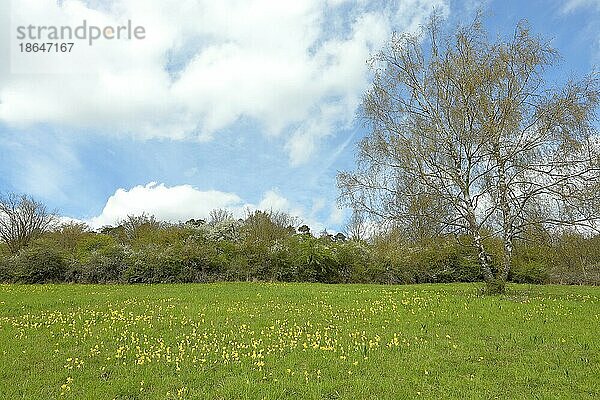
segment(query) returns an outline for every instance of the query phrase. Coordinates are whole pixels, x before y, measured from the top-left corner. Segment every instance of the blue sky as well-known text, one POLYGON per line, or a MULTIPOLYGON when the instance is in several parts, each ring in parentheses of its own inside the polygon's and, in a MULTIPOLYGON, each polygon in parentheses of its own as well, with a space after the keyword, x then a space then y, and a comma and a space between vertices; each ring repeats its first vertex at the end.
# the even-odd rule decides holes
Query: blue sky
POLYGON ((3 25, 0 66, 0 192, 26 192, 63 215, 88 221, 95 225, 109 224, 129 213, 149 212, 171 220, 205 216, 213 207, 229 207, 241 215, 246 208, 273 208, 296 214, 316 229, 341 230, 348 212, 337 208, 336 172, 352 168, 356 142, 368 132, 355 117, 362 93, 368 87, 370 76, 364 60, 382 46, 393 30, 414 30, 435 6, 444 12, 449 25, 470 18, 478 7, 484 11, 486 24, 492 35, 510 33, 521 18, 529 20, 532 30, 551 40, 564 59, 548 75, 557 82, 583 75, 600 65, 600 0, 461 1, 457 0, 337 1, 274 2, 264 1, 183 1, 123 0, 97 1, 14 0, 11 6, 3 5, 3 25), (101 26, 117 25, 128 19, 144 26, 149 36, 142 41, 100 42, 91 47, 76 42, 76 53, 42 59, 34 57, 15 60, 14 24, 77 25, 84 18, 101 26))

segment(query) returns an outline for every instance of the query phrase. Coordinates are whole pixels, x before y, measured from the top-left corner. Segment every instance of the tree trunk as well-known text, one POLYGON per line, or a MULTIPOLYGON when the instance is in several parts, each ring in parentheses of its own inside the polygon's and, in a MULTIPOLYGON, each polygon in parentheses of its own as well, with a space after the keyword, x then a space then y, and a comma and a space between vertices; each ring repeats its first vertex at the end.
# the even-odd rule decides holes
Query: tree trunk
POLYGON ((499 271, 499 279, 505 282, 508 280, 508 276, 510 272, 511 266, 513 247, 512 240, 509 238, 504 238, 503 259, 503 263, 501 271, 499 271))
POLYGON ((505 160, 502 156, 499 144, 494 145, 494 157, 496 158, 498 171, 498 201, 502 215, 503 258, 501 267, 497 274, 497 278, 495 283, 496 287, 495 290, 500 293, 504 292, 506 283, 510 272, 513 248, 512 238, 513 230, 513 223, 510 205, 508 200, 509 192, 507 181, 505 160))
POLYGON ((467 212, 465 217, 467 221, 470 232, 473 238, 473 242, 478 254, 478 258, 483 276, 485 281, 488 285, 495 281, 491 267, 489 256, 485 248, 475 216, 475 212, 469 191, 468 190, 468 185, 464 185, 463 193, 465 200, 464 204, 467 212))
MULTIPOLYGON (((495 277, 491 269, 491 265, 488 254, 485 250, 483 243, 479 234, 474 235, 474 242, 476 247, 478 251, 478 256, 483 276, 486 284, 485 293, 490 294, 499 294, 504 293, 506 284, 506 279, 502 279, 501 277, 495 277)), ((504 269, 501 272, 503 273, 504 269)))
POLYGON ((494 281, 494 277, 491 268, 489 257, 486 251, 482 241, 481 237, 478 233, 474 235, 474 243, 476 248, 478 252, 478 257, 483 276, 486 283, 490 283, 490 282, 494 281))

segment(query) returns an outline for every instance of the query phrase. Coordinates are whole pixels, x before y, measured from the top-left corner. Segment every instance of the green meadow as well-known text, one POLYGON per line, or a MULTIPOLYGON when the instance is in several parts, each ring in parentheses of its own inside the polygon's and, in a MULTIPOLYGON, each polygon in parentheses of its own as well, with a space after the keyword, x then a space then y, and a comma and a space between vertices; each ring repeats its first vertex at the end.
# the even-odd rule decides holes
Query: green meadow
POLYGON ((579 287, 511 285, 504 296, 480 296, 481 284, 447 284, 400 286, 242 283, 143 285, 0 285, 0 393, 4 399, 397 399, 433 398, 488 399, 600 398, 600 287, 579 287))

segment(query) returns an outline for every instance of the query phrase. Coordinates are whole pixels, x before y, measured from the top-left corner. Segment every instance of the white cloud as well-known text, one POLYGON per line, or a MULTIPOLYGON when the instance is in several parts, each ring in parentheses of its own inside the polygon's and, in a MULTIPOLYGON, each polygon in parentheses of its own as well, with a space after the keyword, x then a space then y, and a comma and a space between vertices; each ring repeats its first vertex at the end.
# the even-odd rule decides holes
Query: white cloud
POLYGON ((328 222, 333 225, 340 226, 345 221, 348 216, 349 212, 349 209, 340 207, 335 204, 334 203, 331 207, 331 211, 328 222))
POLYGON ((72 224, 78 224, 87 223, 86 221, 76 218, 58 215, 57 218, 57 222, 58 226, 72 224))
POLYGON ((291 208, 289 200, 279 194, 275 190, 270 190, 265 193, 263 198, 258 205, 258 209, 262 210, 285 211, 289 211, 291 208))
POLYGON ((371 2, 244 0, 215 1, 177 0, 114 0, 107 2, 64 0, 61 7, 56 0, 13 0, 13 23, 78 26, 85 17, 91 25, 119 25, 129 20, 146 28, 147 39, 139 41, 98 41, 91 49, 78 42, 74 54, 49 57, 20 65, 13 75, 0 78, 0 120, 20 127, 43 123, 148 138, 153 137, 210 140, 242 118, 248 118, 260 124, 268 134, 285 135, 290 161, 295 164, 305 163, 316 150, 322 138, 351 123, 363 92, 369 83, 365 60, 382 46, 392 30, 415 29, 437 5, 447 11, 447 0, 413 0, 391 1, 374 10, 371 2), (42 68, 55 71, 83 71, 87 73, 23 74, 25 70, 42 68))
POLYGON ((325 226, 315 218, 312 212, 306 213, 304 209, 285 198, 274 190, 266 191, 257 205, 244 202, 237 194, 213 190, 203 191, 189 185, 168 186, 152 182, 145 185, 139 185, 129 189, 120 188, 108 199, 100 215, 92 218, 87 222, 94 228, 99 228, 106 225, 114 225, 129 215, 140 215, 144 213, 155 216, 159 220, 175 222, 208 217, 211 210, 221 208, 230 210, 236 218, 243 218, 248 210, 282 211, 299 218, 316 232, 322 230, 325 226))
POLYGON ((90 220, 90 226, 97 227, 114 224, 128 215, 139 215, 143 213, 153 215, 162 220, 177 222, 193 218, 206 218, 211 210, 221 208, 235 209, 237 211, 242 210, 244 206, 240 197, 235 194, 211 190, 207 191, 201 191, 190 185, 183 185, 170 187, 152 182, 144 186, 136 186, 128 190, 120 188, 108 199, 105 206, 100 215, 90 220))

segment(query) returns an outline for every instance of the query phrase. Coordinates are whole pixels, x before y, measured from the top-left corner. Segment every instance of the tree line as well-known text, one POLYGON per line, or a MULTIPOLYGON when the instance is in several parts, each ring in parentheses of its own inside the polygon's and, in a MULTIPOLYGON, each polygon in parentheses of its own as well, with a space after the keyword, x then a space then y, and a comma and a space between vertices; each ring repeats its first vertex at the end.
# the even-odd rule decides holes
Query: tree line
MULTIPOLYGON (((72 222, 59 224, 55 215, 47 211, 44 205, 27 196, 11 195, 0 201, 1 226, 0 231, 0 281, 23 283, 163 283, 176 282, 257 281, 401 284, 435 282, 476 282, 484 279, 476 249, 469 244, 469 238, 449 235, 417 239, 408 238, 403 231, 396 229, 365 234, 364 221, 351 220, 344 233, 332 235, 325 232, 314 235, 308 226, 299 224, 299 220, 285 213, 272 211, 249 211, 244 219, 236 219, 226 210, 214 210, 207 219, 194 219, 179 223, 167 223, 149 215, 129 216, 115 226, 108 226, 94 232, 86 223, 72 222)), ((585 236, 575 232, 564 232, 560 235, 516 245, 509 281, 527 283, 600 284, 600 236, 585 236)), ((486 240, 492 272, 503 267, 502 241, 489 236, 486 240)))

